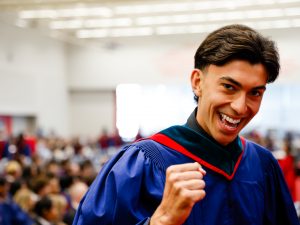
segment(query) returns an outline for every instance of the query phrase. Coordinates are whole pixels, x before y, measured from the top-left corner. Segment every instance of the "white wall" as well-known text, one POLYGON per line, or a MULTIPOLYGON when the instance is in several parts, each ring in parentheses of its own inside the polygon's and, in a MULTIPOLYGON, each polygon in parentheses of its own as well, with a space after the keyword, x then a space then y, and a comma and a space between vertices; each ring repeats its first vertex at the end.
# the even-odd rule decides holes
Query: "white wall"
POLYGON ((37 124, 47 131, 53 130, 63 135, 69 135, 68 120, 68 95, 66 82, 65 65, 65 52, 63 43, 42 36, 30 30, 24 30, 8 26, 0 22, 0 114, 13 115, 29 115, 37 117, 37 124))
POLYGON ((99 91, 79 91, 71 92, 70 99, 70 120, 71 122, 70 126, 71 134, 77 136, 79 135, 83 137, 96 138, 101 132, 103 128, 106 128, 111 134, 114 130, 115 124, 115 98, 114 91, 105 90, 99 91))

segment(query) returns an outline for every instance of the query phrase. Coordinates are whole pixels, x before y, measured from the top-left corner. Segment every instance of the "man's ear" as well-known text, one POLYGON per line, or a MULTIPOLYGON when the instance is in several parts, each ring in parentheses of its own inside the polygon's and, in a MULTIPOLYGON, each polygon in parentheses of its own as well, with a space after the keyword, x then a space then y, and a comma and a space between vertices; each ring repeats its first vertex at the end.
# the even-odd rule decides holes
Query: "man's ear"
POLYGON ((201 88, 203 81, 204 77, 203 77, 204 75, 202 71, 198 69, 194 69, 191 74, 191 84, 193 91, 196 96, 201 97, 202 93, 202 88, 201 88))

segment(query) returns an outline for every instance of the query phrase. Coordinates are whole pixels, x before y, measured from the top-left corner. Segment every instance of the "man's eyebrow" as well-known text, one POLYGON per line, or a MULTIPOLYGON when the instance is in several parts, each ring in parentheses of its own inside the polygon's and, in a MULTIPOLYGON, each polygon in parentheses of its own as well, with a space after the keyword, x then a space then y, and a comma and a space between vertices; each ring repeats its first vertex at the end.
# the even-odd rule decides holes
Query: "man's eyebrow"
MULTIPOLYGON (((232 78, 227 76, 224 76, 219 79, 224 80, 225 80, 236 85, 237 86, 242 88, 242 84, 232 78)), ((265 90, 266 88, 266 86, 265 85, 261 85, 253 88, 254 89, 261 89, 265 90)))
POLYGON ((235 80, 230 77, 226 76, 224 76, 219 79, 221 80, 225 80, 236 85, 237 86, 242 87, 242 86, 239 82, 235 80))

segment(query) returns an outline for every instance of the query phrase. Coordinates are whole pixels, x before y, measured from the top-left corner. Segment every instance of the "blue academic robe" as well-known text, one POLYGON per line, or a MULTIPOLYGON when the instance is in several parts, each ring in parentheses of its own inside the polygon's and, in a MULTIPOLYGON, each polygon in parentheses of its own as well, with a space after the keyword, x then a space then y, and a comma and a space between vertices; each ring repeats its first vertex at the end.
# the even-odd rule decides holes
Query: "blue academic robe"
MULTIPOLYGON (((202 200, 195 204, 190 215, 184 224, 189 225, 287 225, 299 225, 299 223, 293 203, 279 166, 276 160, 268 150, 252 142, 245 140, 243 150, 233 173, 229 176, 208 163, 202 164, 207 173, 204 177, 206 197, 202 200)), ((173 148, 174 145, 170 145, 150 139, 146 139, 132 144, 125 147, 104 166, 81 202, 72 225, 132 225, 143 224, 150 217, 161 202, 166 176, 165 177, 166 168, 171 165, 194 162, 192 158, 173 148)))

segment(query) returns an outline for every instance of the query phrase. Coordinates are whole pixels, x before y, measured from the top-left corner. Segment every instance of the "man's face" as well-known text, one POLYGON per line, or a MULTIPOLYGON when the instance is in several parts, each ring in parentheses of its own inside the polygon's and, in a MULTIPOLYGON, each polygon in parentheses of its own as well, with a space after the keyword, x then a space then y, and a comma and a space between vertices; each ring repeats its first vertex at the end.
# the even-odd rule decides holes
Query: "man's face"
POLYGON ((219 66, 211 65, 207 67, 205 71, 194 70, 191 77, 192 84, 194 92, 199 98, 198 105, 197 120, 201 127, 218 142, 225 146, 234 140, 245 125, 255 116, 259 109, 266 86, 267 76, 267 72, 262 64, 255 64, 253 65, 246 61, 239 60, 235 60, 223 66, 219 66))

